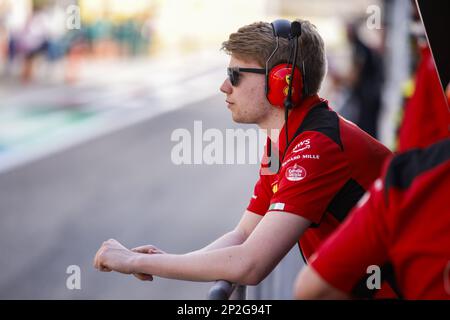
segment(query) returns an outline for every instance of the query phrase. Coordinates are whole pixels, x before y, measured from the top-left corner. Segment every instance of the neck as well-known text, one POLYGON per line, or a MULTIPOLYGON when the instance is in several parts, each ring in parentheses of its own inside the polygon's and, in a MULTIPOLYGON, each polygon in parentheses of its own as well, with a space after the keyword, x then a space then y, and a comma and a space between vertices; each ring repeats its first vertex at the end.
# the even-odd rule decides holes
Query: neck
POLYGON ((279 138, 279 135, 285 123, 284 114, 284 109, 278 108, 273 107, 268 116, 264 120, 257 124, 259 128, 265 130, 268 136, 272 141, 272 142, 277 143, 279 138))
MULTIPOLYGON (((285 124, 285 112, 284 108, 280 108, 271 106, 270 110, 264 119, 257 124, 260 128, 266 131, 268 136, 274 143, 278 143, 280 133, 282 129, 285 124)), ((309 96, 302 100, 301 105, 294 108, 302 108, 306 113, 312 105, 320 100, 319 96, 316 93, 315 95, 309 96)), ((292 108, 289 112, 289 116, 292 112, 292 108)))

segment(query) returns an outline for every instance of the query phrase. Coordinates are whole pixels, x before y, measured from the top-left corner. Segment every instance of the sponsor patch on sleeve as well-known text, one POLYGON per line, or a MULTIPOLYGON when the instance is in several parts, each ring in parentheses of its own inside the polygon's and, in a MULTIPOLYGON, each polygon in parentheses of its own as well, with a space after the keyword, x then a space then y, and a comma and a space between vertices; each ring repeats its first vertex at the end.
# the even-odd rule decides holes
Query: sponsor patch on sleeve
POLYGON ((286 169, 285 176, 287 180, 295 182, 296 181, 300 181, 304 179, 306 177, 307 173, 305 169, 297 164, 294 164, 294 165, 286 169))

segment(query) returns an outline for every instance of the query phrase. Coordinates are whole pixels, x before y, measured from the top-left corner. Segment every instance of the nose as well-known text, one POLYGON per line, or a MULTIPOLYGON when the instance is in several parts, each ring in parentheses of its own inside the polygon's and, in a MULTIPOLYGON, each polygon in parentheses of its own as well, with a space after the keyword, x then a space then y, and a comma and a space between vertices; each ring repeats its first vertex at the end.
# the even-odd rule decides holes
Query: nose
POLYGON ((228 78, 224 80, 224 81, 220 87, 220 91, 224 93, 225 94, 231 94, 232 90, 232 86, 228 78))

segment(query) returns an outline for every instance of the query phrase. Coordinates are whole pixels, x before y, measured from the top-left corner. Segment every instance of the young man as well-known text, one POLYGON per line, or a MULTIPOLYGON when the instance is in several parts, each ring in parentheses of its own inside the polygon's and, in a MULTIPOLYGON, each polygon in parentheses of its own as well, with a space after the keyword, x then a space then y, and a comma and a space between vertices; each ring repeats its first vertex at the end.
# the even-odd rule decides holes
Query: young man
POLYGON ((318 97, 318 92, 326 71, 326 60, 323 42, 315 27, 307 21, 301 21, 301 37, 297 40, 300 25, 278 20, 272 24, 260 22, 247 25, 230 35, 229 40, 223 43, 223 49, 231 55, 228 72, 229 76, 219 89, 226 95, 226 101, 234 121, 241 123, 253 123, 270 132, 279 131, 268 140, 266 160, 262 166, 260 176, 249 204, 236 228, 200 250, 182 255, 166 254, 152 246, 143 246, 130 251, 115 240, 106 241, 97 252, 94 263, 98 270, 137 274, 143 279, 151 279, 150 275, 194 281, 211 281, 222 279, 241 284, 256 285, 268 275, 285 255, 299 241, 306 260, 339 224, 380 173, 382 164, 390 154, 389 150, 353 124, 341 118, 328 107, 327 101, 318 97), (295 72, 280 77, 275 71, 293 56, 297 56, 295 72), (291 90, 294 108, 288 110, 287 132, 285 123, 286 111, 283 106, 290 95, 291 90), (292 52, 296 40, 298 45, 299 55, 292 52), (278 164, 282 165, 276 171, 271 169, 278 164))
POLYGON ((394 157, 387 167, 382 179, 377 180, 365 200, 321 247, 312 259, 312 263, 301 272, 295 285, 295 297, 302 299, 333 299, 350 297, 352 290, 362 277, 367 276, 367 269, 376 270, 376 266, 390 264, 393 273, 389 274, 383 271, 377 274, 383 279, 392 275, 395 279, 396 289, 399 295, 407 299, 450 299, 450 210, 448 198, 450 187, 450 139, 447 138, 423 150, 415 149, 394 157))

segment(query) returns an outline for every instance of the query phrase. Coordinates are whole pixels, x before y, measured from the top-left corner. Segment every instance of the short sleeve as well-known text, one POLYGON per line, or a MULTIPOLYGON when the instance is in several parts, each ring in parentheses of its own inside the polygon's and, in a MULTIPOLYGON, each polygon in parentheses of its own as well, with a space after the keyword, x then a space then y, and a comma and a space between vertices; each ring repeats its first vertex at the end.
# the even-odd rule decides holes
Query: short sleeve
POLYGON ((265 215, 269 207, 270 201, 273 194, 270 181, 269 176, 265 176, 260 173, 260 179, 256 182, 253 193, 248 206, 247 210, 255 213, 261 215, 265 215))
POLYGON ((278 210, 293 213, 301 216, 315 223, 319 223, 327 209, 328 206, 337 193, 344 185, 350 177, 350 169, 345 155, 340 146, 325 135, 319 132, 307 131, 297 137, 291 145, 283 161, 280 171, 277 191, 272 198, 269 210, 278 210))

